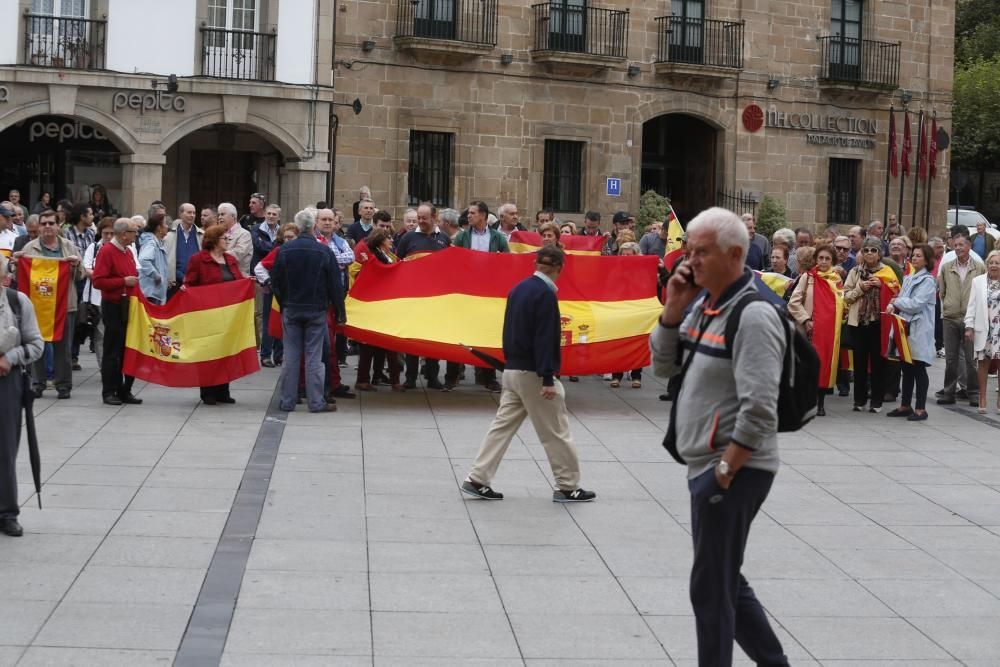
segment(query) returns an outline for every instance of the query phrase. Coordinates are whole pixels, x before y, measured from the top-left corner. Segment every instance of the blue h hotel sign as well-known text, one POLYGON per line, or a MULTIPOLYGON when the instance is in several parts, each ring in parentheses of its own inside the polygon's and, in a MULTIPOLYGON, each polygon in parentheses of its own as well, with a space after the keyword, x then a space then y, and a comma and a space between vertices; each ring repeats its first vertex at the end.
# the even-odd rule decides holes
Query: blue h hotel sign
POLYGON ((608 177, 607 180, 607 187, 606 185, 607 196, 612 196, 616 197, 621 196, 621 178, 616 178, 608 177))

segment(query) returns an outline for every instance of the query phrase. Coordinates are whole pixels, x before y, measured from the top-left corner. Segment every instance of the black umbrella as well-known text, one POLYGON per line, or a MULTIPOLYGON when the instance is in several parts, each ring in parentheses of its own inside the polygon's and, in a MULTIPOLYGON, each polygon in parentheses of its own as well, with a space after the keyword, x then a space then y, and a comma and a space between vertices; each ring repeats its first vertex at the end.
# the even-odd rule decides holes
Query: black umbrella
POLYGON ((22 404, 25 415, 25 424, 28 442, 29 458, 39 509, 42 508, 40 495, 41 485, 40 454, 33 412, 33 405, 35 398, 29 374, 23 374, 22 404))
POLYGON ((485 362, 498 371, 503 372, 505 368, 505 364, 498 359, 488 354, 469 346, 464 345, 463 343, 458 343, 467 349, 472 355, 485 362))

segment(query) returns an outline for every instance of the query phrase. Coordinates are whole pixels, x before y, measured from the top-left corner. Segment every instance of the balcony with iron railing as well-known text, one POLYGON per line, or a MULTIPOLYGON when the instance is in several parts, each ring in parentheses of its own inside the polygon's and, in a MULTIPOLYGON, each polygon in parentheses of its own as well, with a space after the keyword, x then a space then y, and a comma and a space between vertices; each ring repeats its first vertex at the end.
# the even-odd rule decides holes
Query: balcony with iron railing
POLYGON ((848 38, 838 35, 817 38, 821 53, 821 68, 820 81, 822 85, 829 87, 867 88, 877 90, 892 90, 898 86, 900 67, 901 43, 848 38))
POLYGON ((61 17, 25 12, 24 17, 24 43, 23 62, 27 65, 66 69, 93 70, 101 70, 106 68, 106 47, 107 21, 72 17, 61 17))
POLYGON ((551 2, 533 5, 534 47, 532 53, 533 60, 557 65, 578 66, 601 69, 625 60, 628 41, 629 10, 620 10, 572 4, 565 2, 551 2))
POLYGON ((655 19, 657 23, 657 53, 654 69, 659 74, 672 74, 727 77, 734 76, 743 66, 744 22, 735 22, 674 16, 663 16, 655 19))
POLYGON ((447 60, 461 60, 492 51, 497 42, 497 14, 498 0, 397 0, 397 14, 394 41, 398 48, 418 54, 426 53, 442 56, 447 60))
POLYGON ((202 61, 201 76, 229 79, 263 81, 275 81, 276 48, 276 31, 264 33, 208 27, 204 23, 200 29, 202 38, 202 61))

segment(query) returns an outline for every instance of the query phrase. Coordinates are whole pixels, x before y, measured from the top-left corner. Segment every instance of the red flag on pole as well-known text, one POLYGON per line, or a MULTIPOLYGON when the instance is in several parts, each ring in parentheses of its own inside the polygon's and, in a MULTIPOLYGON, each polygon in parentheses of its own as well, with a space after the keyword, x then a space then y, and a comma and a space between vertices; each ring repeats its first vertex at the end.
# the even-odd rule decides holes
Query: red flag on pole
POLYGON ((890 162, 889 167, 892 178, 898 177, 899 169, 897 151, 897 135, 894 112, 891 108, 889 118, 889 144, 890 162))
POLYGON ((937 172, 936 163, 938 150, 936 116, 932 120, 930 135, 930 146, 928 158, 930 178, 932 179, 936 178, 937 172))
POLYGON ((920 180, 926 180, 927 176, 927 124, 925 122, 920 124, 917 161, 917 175, 920 180))
POLYGON ((906 177, 910 175, 910 156, 912 149, 910 126, 908 111, 904 111, 903 143, 901 155, 902 176, 906 177))

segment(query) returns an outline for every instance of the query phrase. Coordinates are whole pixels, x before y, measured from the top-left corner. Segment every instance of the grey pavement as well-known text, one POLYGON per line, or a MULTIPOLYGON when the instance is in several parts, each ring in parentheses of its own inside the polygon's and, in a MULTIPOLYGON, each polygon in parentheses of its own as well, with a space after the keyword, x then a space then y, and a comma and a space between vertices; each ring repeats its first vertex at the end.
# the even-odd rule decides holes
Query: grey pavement
MULTIPOLYGON (((657 399, 664 386, 646 373, 643 389, 612 388, 595 376, 566 386, 585 487, 598 492, 597 503, 568 506, 552 504, 549 465, 529 423, 512 444, 493 486, 507 494, 503 502, 467 500, 457 491, 494 413, 497 398, 466 381, 455 393, 381 391, 341 402, 336 414, 267 415, 278 373, 270 368, 234 384, 235 406, 202 407, 195 391, 138 385, 144 406, 103 407, 92 355, 85 354, 71 401, 55 401, 53 391, 36 404, 44 464, 43 510, 37 510, 23 446, 20 473, 24 538, 0 538, 0 665, 523 665, 696 665, 694 625, 686 593, 691 554, 685 475, 660 446, 668 405, 657 399)), ((1000 665, 1000 415, 930 406, 931 420, 917 424, 850 410, 850 399, 828 399, 829 416, 781 440, 783 467, 753 529, 744 570, 765 605, 794 665, 1000 665)), ((940 385, 941 367, 932 372, 932 389, 940 385)))

